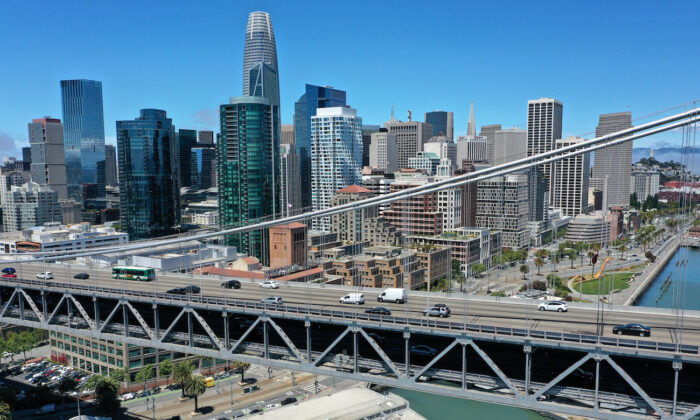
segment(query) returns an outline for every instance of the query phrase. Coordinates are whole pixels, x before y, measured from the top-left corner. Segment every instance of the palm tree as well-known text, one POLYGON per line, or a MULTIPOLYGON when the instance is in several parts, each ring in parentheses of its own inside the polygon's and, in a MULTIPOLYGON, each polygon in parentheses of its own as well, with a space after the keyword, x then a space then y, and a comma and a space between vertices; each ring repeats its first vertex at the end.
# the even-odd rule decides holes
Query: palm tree
POLYGON ((181 386, 182 390, 182 397, 184 398, 185 395, 184 390, 185 385, 191 377, 194 370, 194 367, 191 361, 187 360, 181 362, 176 365, 173 371, 173 376, 174 382, 181 386))
POLYGON ((244 362, 234 361, 233 366, 234 366, 234 370, 239 372, 241 375, 241 382, 243 382, 245 378, 244 379, 245 372, 249 369, 250 365, 250 363, 244 362))
POLYGON ((520 271, 523 275, 523 279, 525 280, 526 278, 526 274, 529 273, 529 268, 526 264, 522 264, 520 267, 520 271))
POLYGON ((553 272, 557 272, 557 270, 556 265, 560 262, 560 258, 559 254, 553 254, 551 258, 552 263, 553 267, 553 272))
POLYGON ((197 375, 192 375, 185 385, 184 387, 185 393, 189 396, 194 397, 195 401, 195 412, 199 411, 198 410, 198 396, 203 394, 206 390, 206 381, 202 375, 196 374, 197 375))
POLYGON ((569 259, 571 262, 571 269, 575 268, 574 267, 574 261, 575 261, 577 257, 575 253, 570 253, 569 255, 569 259))
POLYGON ((0 420, 12 420, 12 413, 8 404, 4 402, 0 402, 0 420))
POLYGON ((160 363, 159 371, 160 375, 161 376, 165 376, 167 379, 168 385, 170 381, 170 375, 172 374, 175 367, 171 359, 167 359, 160 363))
POLYGON ((103 414, 111 414, 118 410, 120 406, 120 402, 118 398, 119 385, 113 379, 100 376, 95 387, 95 398, 97 411, 103 414))
POLYGON ((538 257, 534 259, 534 264, 537 268, 537 274, 539 277, 540 273, 540 268, 544 265, 544 261, 539 257, 538 257))
POLYGON ((153 366, 152 364, 148 364, 140 370, 137 373, 135 377, 136 382, 141 383, 143 383, 144 389, 145 392, 147 388, 147 380, 151 378, 153 374, 153 366))
POLYGON ((621 251, 622 255, 621 254, 621 259, 625 260, 624 259, 624 252, 627 251, 627 248, 625 244, 621 244, 618 249, 621 251))

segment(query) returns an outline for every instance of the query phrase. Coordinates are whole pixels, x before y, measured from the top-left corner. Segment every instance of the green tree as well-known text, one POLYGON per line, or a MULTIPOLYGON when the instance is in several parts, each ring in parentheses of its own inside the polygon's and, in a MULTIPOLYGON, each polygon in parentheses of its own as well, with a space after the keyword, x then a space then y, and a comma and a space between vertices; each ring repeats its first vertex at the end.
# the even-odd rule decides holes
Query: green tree
POLYGON ((553 268, 552 272, 557 272, 556 264, 560 263, 560 256, 558 253, 552 255, 551 260, 553 268))
POLYGON ((120 408, 119 393, 119 386, 115 380, 99 375, 94 375, 98 377, 95 386, 95 404, 98 413, 110 415, 116 412, 120 408))
POLYGON ((474 276, 478 278, 481 277, 481 273, 485 271, 487 267, 484 264, 480 263, 476 263, 472 265, 472 272, 474 276))
POLYGON ((570 253, 568 257, 571 263, 571 269, 575 268, 574 267, 574 261, 575 261, 577 257, 575 253, 570 253))
POLYGON ((125 382, 127 378, 128 372, 126 368, 115 368, 109 373, 109 377, 113 379, 118 383, 120 383, 125 382))
POLYGON ((4 402, 0 402, 0 420, 12 420, 12 412, 10 406, 6 403, 4 402))
POLYGON ((171 359, 166 359, 160 363, 159 371, 161 376, 165 376, 167 379, 168 385, 170 382, 170 376, 173 372, 175 367, 174 364, 171 359))
POLYGON ((626 250, 627 252, 627 246, 625 244, 621 244, 618 249, 621 251, 621 259, 624 259, 624 254, 626 250))
POLYGON ((143 383, 144 391, 147 389, 147 380, 151 378, 153 375, 153 366, 152 364, 148 364, 138 371, 135 377, 136 382, 141 383, 143 383))
POLYGON ((49 387, 43 384, 41 384, 35 388, 34 387, 33 396, 35 401, 40 405, 46 403, 49 399, 51 395, 51 391, 49 387))
POLYGON ((173 371, 173 378, 175 382, 182 387, 182 396, 185 397, 184 388, 185 384, 189 381, 191 377, 194 370, 194 367, 191 361, 186 360, 181 362, 176 365, 173 371))
POLYGON ((523 276, 523 279, 526 279, 526 276, 529 272, 529 268, 526 264, 522 264, 519 269, 523 276))
POLYGON ((58 392, 61 394, 62 400, 62 405, 66 404, 65 403, 65 396, 77 389, 77 384, 75 380, 71 378, 62 379, 57 388, 58 392))
POLYGON ((241 374, 241 381, 242 381, 246 380, 244 376, 246 371, 250 368, 250 363, 244 362, 234 361, 233 366, 235 371, 241 374))
POLYGON ((203 394, 206 390, 206 381, 202 375, 197 374, 190 377, 190 378, 184 386, 185 394, 191 397, 194 397, 195 403, 195 412, 199 411, 198 410, 198 397, 203 394))
POLYGON ((534 261, 534 264, 537 268, 537 274, 539 277, 540 273, 540 268, 544 265, 544 261, 542 258, 538 257, 536 257, 534 261))
POLYGON ((7 405, 10 409, 14 410, 17 402, 17 397, 13 389, 7 386, 0 387, 0 402, 7 405))

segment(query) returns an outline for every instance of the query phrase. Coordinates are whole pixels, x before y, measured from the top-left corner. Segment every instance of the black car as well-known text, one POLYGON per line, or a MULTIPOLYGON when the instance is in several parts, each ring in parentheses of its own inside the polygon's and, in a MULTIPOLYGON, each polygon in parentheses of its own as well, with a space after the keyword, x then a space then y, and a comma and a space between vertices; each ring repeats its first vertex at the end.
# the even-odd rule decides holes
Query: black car
POLYGON ((221 285, 222 288, 233 289, 240 289, 241 285, 240 281, 236 280, 227 280, 229 281, 222 282, 221 285))
POLYGON ((293 397, 288 397, 280 402, 280 403, 282 406, 296 403, 297 402, 297 398, 293 397))
POLYGON ((174 294, 183 295, 185 294, 184 288, 175 288, 167 291, 166 293, 170 294, 174 294))
POLYGON ((257 408, 253 409, 248 413, 250 414, 254 414, 262 412, 262 410, 257 408))
POLYGON ((633 335, 643 337, 649 337, 651 333, 651 328, 640 324, 629 323, 631 324, 620 325, 616 326, 612 329, 613 334, 624 335, 633 335))
POLYGON ((200 287, 192 285, 190 285, 183 288, 183 292, 186 293, 195 294, 200 293, 201 290, 200 287))
POLYGON ((0 271, 4 274, 8 274, 8 275, 17 273, 16 272, 16 270, 12 267, 8 267, 4 268, 0 271))
POLYGON ((89 274, 85 273, 79 273, 73 276, 76 279, 81 279, 86 280, 84 279, 89 279, 89 274))
POLYGON ((374 308, 369 308, 365 310, 365 313, 371 314, 388 315, 386 316, 391 315, 391 311, 389 309, 382 307, 378 307, 374 308))

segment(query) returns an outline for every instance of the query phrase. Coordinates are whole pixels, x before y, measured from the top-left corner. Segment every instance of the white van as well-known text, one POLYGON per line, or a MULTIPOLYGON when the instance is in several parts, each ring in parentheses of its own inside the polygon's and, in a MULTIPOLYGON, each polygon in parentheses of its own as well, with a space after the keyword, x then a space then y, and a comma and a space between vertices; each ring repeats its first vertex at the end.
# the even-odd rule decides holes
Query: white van
POLYGON ((359 293, 350 293, 340 298, 339 301, 342 304, 363 304, 365 303, 365 299, 363 294, 359 293))
POLYGON ((407 291, 403 288, 388 288, 383 291, 377 298, 377 302, 389 302, 400 303, 402 304, 407 302, 407 291))

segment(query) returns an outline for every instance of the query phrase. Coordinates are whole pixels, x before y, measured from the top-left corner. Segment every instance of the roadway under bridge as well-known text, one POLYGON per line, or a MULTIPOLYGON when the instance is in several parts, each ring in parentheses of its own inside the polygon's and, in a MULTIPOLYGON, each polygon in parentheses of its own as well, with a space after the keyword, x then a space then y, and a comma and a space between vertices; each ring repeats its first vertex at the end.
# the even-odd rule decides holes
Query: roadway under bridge
POLYGON ((359 380, 390 386, 546 411, 601 418, 624 418, 646 416, 665 418, 691 418, 700 412, 700 355, 698 346, 657 341, 506 327, 411 317, 371 315, 344 307, 297 305, 265 305, 256 301, 208 295, 192 297, 138 289, 136 281, 134 288, 125 289, 22 279, 1 279, 0 284, 0 322, 4 322, 187 353, 359 380))

